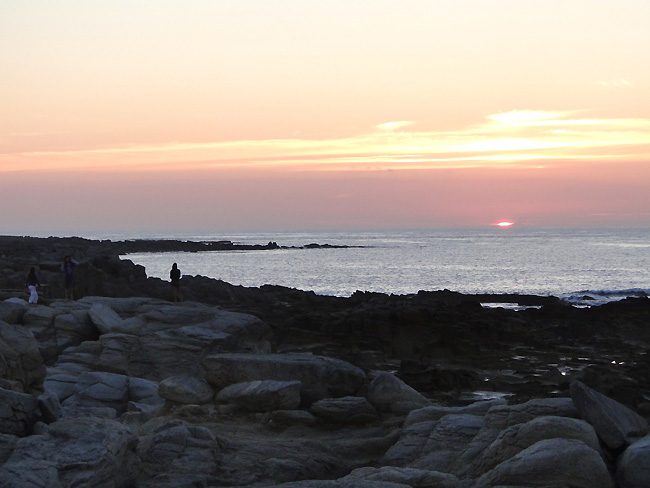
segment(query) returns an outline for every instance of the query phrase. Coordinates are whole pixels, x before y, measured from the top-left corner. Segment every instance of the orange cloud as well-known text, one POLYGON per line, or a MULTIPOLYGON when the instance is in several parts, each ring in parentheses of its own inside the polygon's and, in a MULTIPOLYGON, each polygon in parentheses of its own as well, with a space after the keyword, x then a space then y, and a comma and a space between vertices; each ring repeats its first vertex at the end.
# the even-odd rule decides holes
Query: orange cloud
POLYGON ((220 142, 173 142, 162 144, 133 144, 108 147, 14 152, 6 151, 0 155, 0 168, 4 171, 60 169, 127 168, 131 169, 226 168, 282 168, 286 170, 346 170, 407 169, 482 167, 525 167, 545 165, 564 160, 590 160, 594 161, 639 160, 650 157, 650 120, 641 118, 605 119, 578 117, 578 112, 527 111, 523 110, 490 115, 485 122, 456 131, 414 131, 415 122, 401 121, 378 124, 374 130, 344 138, 319 140, 313 139, 285 139, 220 142))

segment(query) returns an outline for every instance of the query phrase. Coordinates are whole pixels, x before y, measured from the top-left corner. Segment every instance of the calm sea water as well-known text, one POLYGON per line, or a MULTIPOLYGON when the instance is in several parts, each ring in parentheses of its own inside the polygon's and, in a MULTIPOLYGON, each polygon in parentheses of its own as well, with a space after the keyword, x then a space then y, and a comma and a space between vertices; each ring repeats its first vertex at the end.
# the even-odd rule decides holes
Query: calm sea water
POLYGON ((357 290, 401 294, 447 289, 464 293, 510 293, 551 295, 582 303, 585 295, 599 302, 650 293, 650 229, 536 229, 511 227, 506 229, 498 228, 372 232, 252 233, 208 235, 163 235, 157 237, 190 240, 227 240, 247 244, 265 244, 271 240, 282 246, 302 246, 313 243, 361 247, 330 249, 284 249, 257 251, 231 251, 196 253, 152 253, 132 254, 124 257, 144 266, 149 276, 168 279, 171 263, 176 262, 184 275, 201 275, 223 280, 232 284, 255 287, 267 284, 281 285, 328 295, 349 296, 357 290))

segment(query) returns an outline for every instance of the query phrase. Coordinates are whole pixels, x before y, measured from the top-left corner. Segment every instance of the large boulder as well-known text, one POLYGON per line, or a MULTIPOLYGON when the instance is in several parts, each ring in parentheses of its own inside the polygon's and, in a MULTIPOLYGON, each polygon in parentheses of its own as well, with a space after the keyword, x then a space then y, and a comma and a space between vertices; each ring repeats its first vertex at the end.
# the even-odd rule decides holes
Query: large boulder
POLYGON ((59 354, 65 349, 69 347, 78 345, 84 341, 89 340, 95 340, 97 336, 97 330, 89 318, 89 312, 83 308, 76 310, 72 310, 68 313, 62 313, 57 315, 54 320, 53 326, 56 333, 57 353, 59 354))
POLYGON ((281 429, 293 426, 310 426, 315 424, 319 421, 314 415, 307 411, 303 410, 276 410, 271 413, 270 425, 281 429))
POLYGON ((321 479, 323 480, 314 479, 270 485, 265 485, 265 488, 411 488, 416 485, 410 485, 402 483, 397 483, 388 481, 368 480, 351 477, 346 477, 335 480, 321 479))
POLYGON ((27 328, 41 329, 51 326, 56 315, 56 309, 46 306, 38 305, 34 306, 28 307, 22 318, 24 324, 27 328))
POLYGON ((162 331, 143 336, 115 333, 103 335, 99 342, 102 347, 97 362, 99 367, 105 370, 112 371, 119 366, 119 373, 131 376, 135 376, 159 382, 171 376, 186 376, 203 377, 203 370, 201 364, 202 359, 211 347, 211 343, 192 339, 179 340, 179 338, 173 337, 166 331, 162 331))
POLYGON ((168 306, 170 302, 147 297, 117 297, 119 298, 96 296, 87 296, 78 300, 76 303, 83 306, 88 309, 94 305, 99 304, 109 307, 119 315, 134 315, 140 312, 147 307, 151 310, 160 307, 168 306))
POLYGON ((52 488, 76 486, 83 486, 125 488, 133 485, 138 468, 138 461, 135 455, 137 438, 129 428, 117 422, 92 418, 61 419, 50 425, 45 434, 28 436, 17 441, 10 457, 0 468, 0 486, 7 488, 23 488, 27 486, 37 488, 52 488))
POLYGON ((573 381, 570 387, 571 397, 582 418, 592 425, 605 445, 614 450, 621 449, 647 434, 650 430, 648 423, 643 417, 616 401, 590 388, 578 381, 573 381))
POLYGON ((22 392, 40 389, 45 377, 46 371, 43 360, 34 337, 31 332, 18 325, 8 324, 0 321, 0 380, 4 380, 0 386, 22 392))
POLYGON ((404 422, 404 426, 407 426, 426 421, 436 421, 446 415, 455 414, 485 415, 492 407, 508 405, 505 399, 499 398, 475 402, 464 406, 444 406, 436 405, 420 408, 409 413, 404 422))
MULTIPOLYGON (((84 342, 61 353, 52 373, 57 375, 93 371, 101 371, 142 378, 152 381, 159 382, 173 376, 184 376, 203 377, 202 359, 207 355, 226 352, 242 352, 251 353, 270 352, 272 342, 272 330, 255 316, 223 311, 215 307, 197 304, 180 304, 172 308, 168 302, 165 306, 175 310, 174 320, 186 320, 180 323, 174 322, 154 308, 155 304, 150 301, 116 300, 115 306, 118 310, 135 308, 138 315, 121 319, 121 323, 112 328, 113 332, 106 332, 97 339, 84 342)), ((107 298, 98 302, 103 308, 114 302, 107 298)), ((83 306, 89 308, 86 301, 83 306)))
POLYGON ((57 340, 57 332, 54 326, 55 317, 58 313, 57 309, 48 306, 36 305, 38 306, 29 306, 22 319, 24 328, 33 334, 38 346, 39 351, 45 363, 50 364, 55 361, 58 354, 62 349, 59 346, 57 340))
POLYGON ((178 341, 202 343, 213 352, 234 351, 252 353, 269 353, 273 347, 273 333, 269 326, 253 315, 223 310, 213 306, 191 302, 184 302, 180 304, 171 304, 167 302, 152 302, 143 304, 114 331, 137 335, 143 337, 153 336, 178 341), (137 319, 138 327, 133 326, 133 319, 137 319))
POLYGON ((491 430, 500 431, 510 426, 530 421, 541 416, 554 416, 574 418, 578 418, 578 412, 570 398, 542 398, 540 399, 533 399, 521 404, 513 405, 498 405, 489 409, 485 416, 485 420, 486 428, 491 430))
POLYGON ((23 328, 32 333, 45 363, 50 364, 54 363, 59 355, 68 347, 76 346, 87 340, 96 340, 98 331, 89 318, 88 308, 87 304, 76 302, 54 302, 49 306, 29 306, 22 317, 23 328))
MULTIPOLYGON (((483 454, 498 438, 505 429, 534 420, 540 417, 546 417, 578 418, 578 413, 570 398, 536 398, 520 404, 511 405, 498 403, 490 408, 484 414, 484 425, 480 432, 476 435, 467 448, 458 458, 457 463, 458 470, 456 474, 460 477, 468 476, 475 467, 478 460, 483 454)), ((478 408, 477 413, 483 410, 478 408)))
POLYGON ((473 473, 478 476, 488 472, 499 464, 513 457, 525 449, 542 440, 559 438, 579 440, 596 451, 600 451, 598 438, 592 426, 583 420, 561 417, 547 416, 549 417, 540 417, 523 424, 518 424, 510 427, 501 432, 497 438, 483 453, 478 461, 473 473))
POLYGON ((210 385, 203 379, 190 376, 174 376, 164 380, 159 384, 158 393, 163 399, 182 404, 205 404, 211 402, 214 397, 214 391, 210 385))
POLYGON ((365 373, 360 369, 344 361, 332 358, 299 353, 279 354, 266 354, 256 355, 232 353, 207 356, 203 361, 206 380, 218 389, 237 383, 260 380, 301 381, 301 400, 308 405, 320 399, 353 396, 364 383, 365 373))
POLYGON ((13 435, 0 433, 0 466, 5 463, 10 456, 19 438, 13 435))
POLYGON ((0 301, 0 320, 12 324, 16 324, 20 323, 27 309, 27 304, 24 300, 14 298, 0 301))
POLYGON ((557 487, 586 488, 613 488, 614 484, 605 464, 598 452, 580 441, 568 439, 548 439, 536 443, 496 467, 479 478, 475 484, 475 488, 491 488, 495 486, 557 487))
POLYGON ((48 424, 60 419, 63 415, 63 411, 58 398, 53 392, 47 390, 38 397, 38 405, 42 418, 43 422, 48 423, 48 424))
POLYGON ((75 386, 75 394, 61 403, 63 407, 112 408, 119 414, 123 413, 128 399, 128 384, 129 378, 123 375, 101 372, 91 372, 80 375, 75 386))
POLYGON ((83 372, 77 376, 67 375, 55 375, 49 378, 45 385, 48 391, 57 396, 64 410, 71 415, 75 415, 80 412, 104 412, 104 416, 109 411, 113 412, 112 416, 119 416, 130 410, 137 410, 141 411, 152 410, 163 404, 164 400, 158 395, 158 384, 145 379, 104 372, 83 372))
POLYGON ((618 488, 646 488, 650 486, 650 436, 647 436, 642 439, 629 446, 622 455, 618 458, 617 463, 616 479, 618 488))
POLYGON ((423 470, 411 468, 401 468, 385 466, 380 468, 366 467, 356 469, 343 479, 352 480, 378 481, 385 482, 397 483, 416 488, 459 488, 459 482, 458 478, 450 474, 427 470, 423 470))
POLYGON ((349 396, 347 397, 320 400, 311 405, 310 412, 319 418, 336 425, 364 424, 370 422, 377 421, 379 417, 374 407, 363 397, 355 397, 349 396))
POLYGON ((443 417, 439 420, 417 423, 405 428, 398 442, 387 451, 384 457, 384 464, 401 467, 411 467, 449 473, 454 473, 456 464, 460 456, 483 427, 483 416, 464 414, 451 414, 443 417))
POLYGON ((110 307, 101 303, 94 303, 90 308, 89 315, 92 322, 102 334, 108 333, 121 326, 123 322, 122 318, 110 307))
POLYGON ((221 403, 229 403, 234 405, 243 410, 254 412, 265 412, 277 410, 290 410, 298 408, 301 400, 300 397, 301 383, 298 381, 259 380, 231 385, 219 391, 215 399, 221 403))
POLYGON ((13 435, 21 437, 31 434, 34 425, 40 418, 40 411, 37 397, 30 395, 0 388, 0 433, 13 435))
POLYGON ((129 377, 128 388, 129 387, 127 409, 129 411, 152 411, 164 404, 164 400, 159 394, 159 383, 150 381, 143 378, 129 377))
POLYGON ((309 436, 262 436, 248 437, 246 429, 240 429, 236 435, 223 441, 222 456, 217 478, 227 477, 229 486, 261 486, 268 487, 278 483, 297 481, 299 487, 307 480, 330 480, 344 476, 350 472, 353 467, 357 467, 354 460, 332 436, 321 438, 313 438, 309 436))
POLYGON ((420 408, 431 405, 431 401, 391 373, 381 372, 374 377, 370 383, 367 397, 371 404, 381 411, 392 411, 396 413, 405 413, 420 408))
POLYGON ((213 477, 219 464, 220 454, 219 444, 209 429, 199 426, 193 426, 181 420, 173 420, 155 419, 142 427, 140 440, 137 447, 137 453, 141 461, 142 469, 138 486, 146 487, 207 486, 207 481, 213 477))
POLYGON ((175 340, 192 340, 204 342, 211 345, 212 351, 230 351, 243 352, 251 354, 263 354, 270 353, 274 347, 274 337, 271 328, 257 317, 253 315, 223 310, 211 306, 212 314, 209 319, 195 323, 180 322, 183 326, 169 332, 175 340))

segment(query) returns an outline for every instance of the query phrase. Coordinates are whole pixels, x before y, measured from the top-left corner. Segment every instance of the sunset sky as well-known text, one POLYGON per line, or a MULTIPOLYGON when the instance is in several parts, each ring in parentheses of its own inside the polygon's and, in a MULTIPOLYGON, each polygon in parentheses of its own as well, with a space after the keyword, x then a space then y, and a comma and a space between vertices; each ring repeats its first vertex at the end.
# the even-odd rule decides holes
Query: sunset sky
POLYGON ((89 235, 99 232, 153 233, 341 229, 425 228, 490 225, 505 219, 521 226, 650 226, 650 2, 646 0, 411 0, 325 1, 299 0, 5 0, 0 3, 0 234, 89 235))

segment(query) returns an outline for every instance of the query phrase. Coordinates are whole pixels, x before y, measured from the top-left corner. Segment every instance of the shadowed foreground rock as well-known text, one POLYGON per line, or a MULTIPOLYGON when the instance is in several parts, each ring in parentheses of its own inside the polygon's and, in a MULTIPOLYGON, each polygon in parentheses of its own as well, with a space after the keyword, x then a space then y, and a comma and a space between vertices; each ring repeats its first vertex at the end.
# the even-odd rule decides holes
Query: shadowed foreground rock
POLYGON ((624 446, 611 443, 592 406, 585 410, 581 397, 596 398, 610 417, 644 419, 620 404, 575 381, 571 389, 575 397, 541 398, 518 404, 496 399, 453 406, 438 404, 387 371, 365 370, 345 361, 315 354, 275 352, 275 334, 259 318, 198 303, 171 304, 154 298, 115 299, 87 297, 79 301, 31 307, 30 314, 14 315, 16 324, 0 323, 0 338, 21 337, 23 347, 6 347, 2 357, 11 358, 3 372, 3 415, 0 419, 0 485, 10 487, 130 487, 255 486, 492 488, 498 486, 587 488, 648 487, 647 439, 627 436, 624 446), (78 324, 91 338, 59 351, 44 330, 54 330, 59 316, 80 317, 78 324), (57 352, 46 371, 35 355, 40 350, 57 352), (33 324, 38 316, 41 343, 23 321, 33 324))

